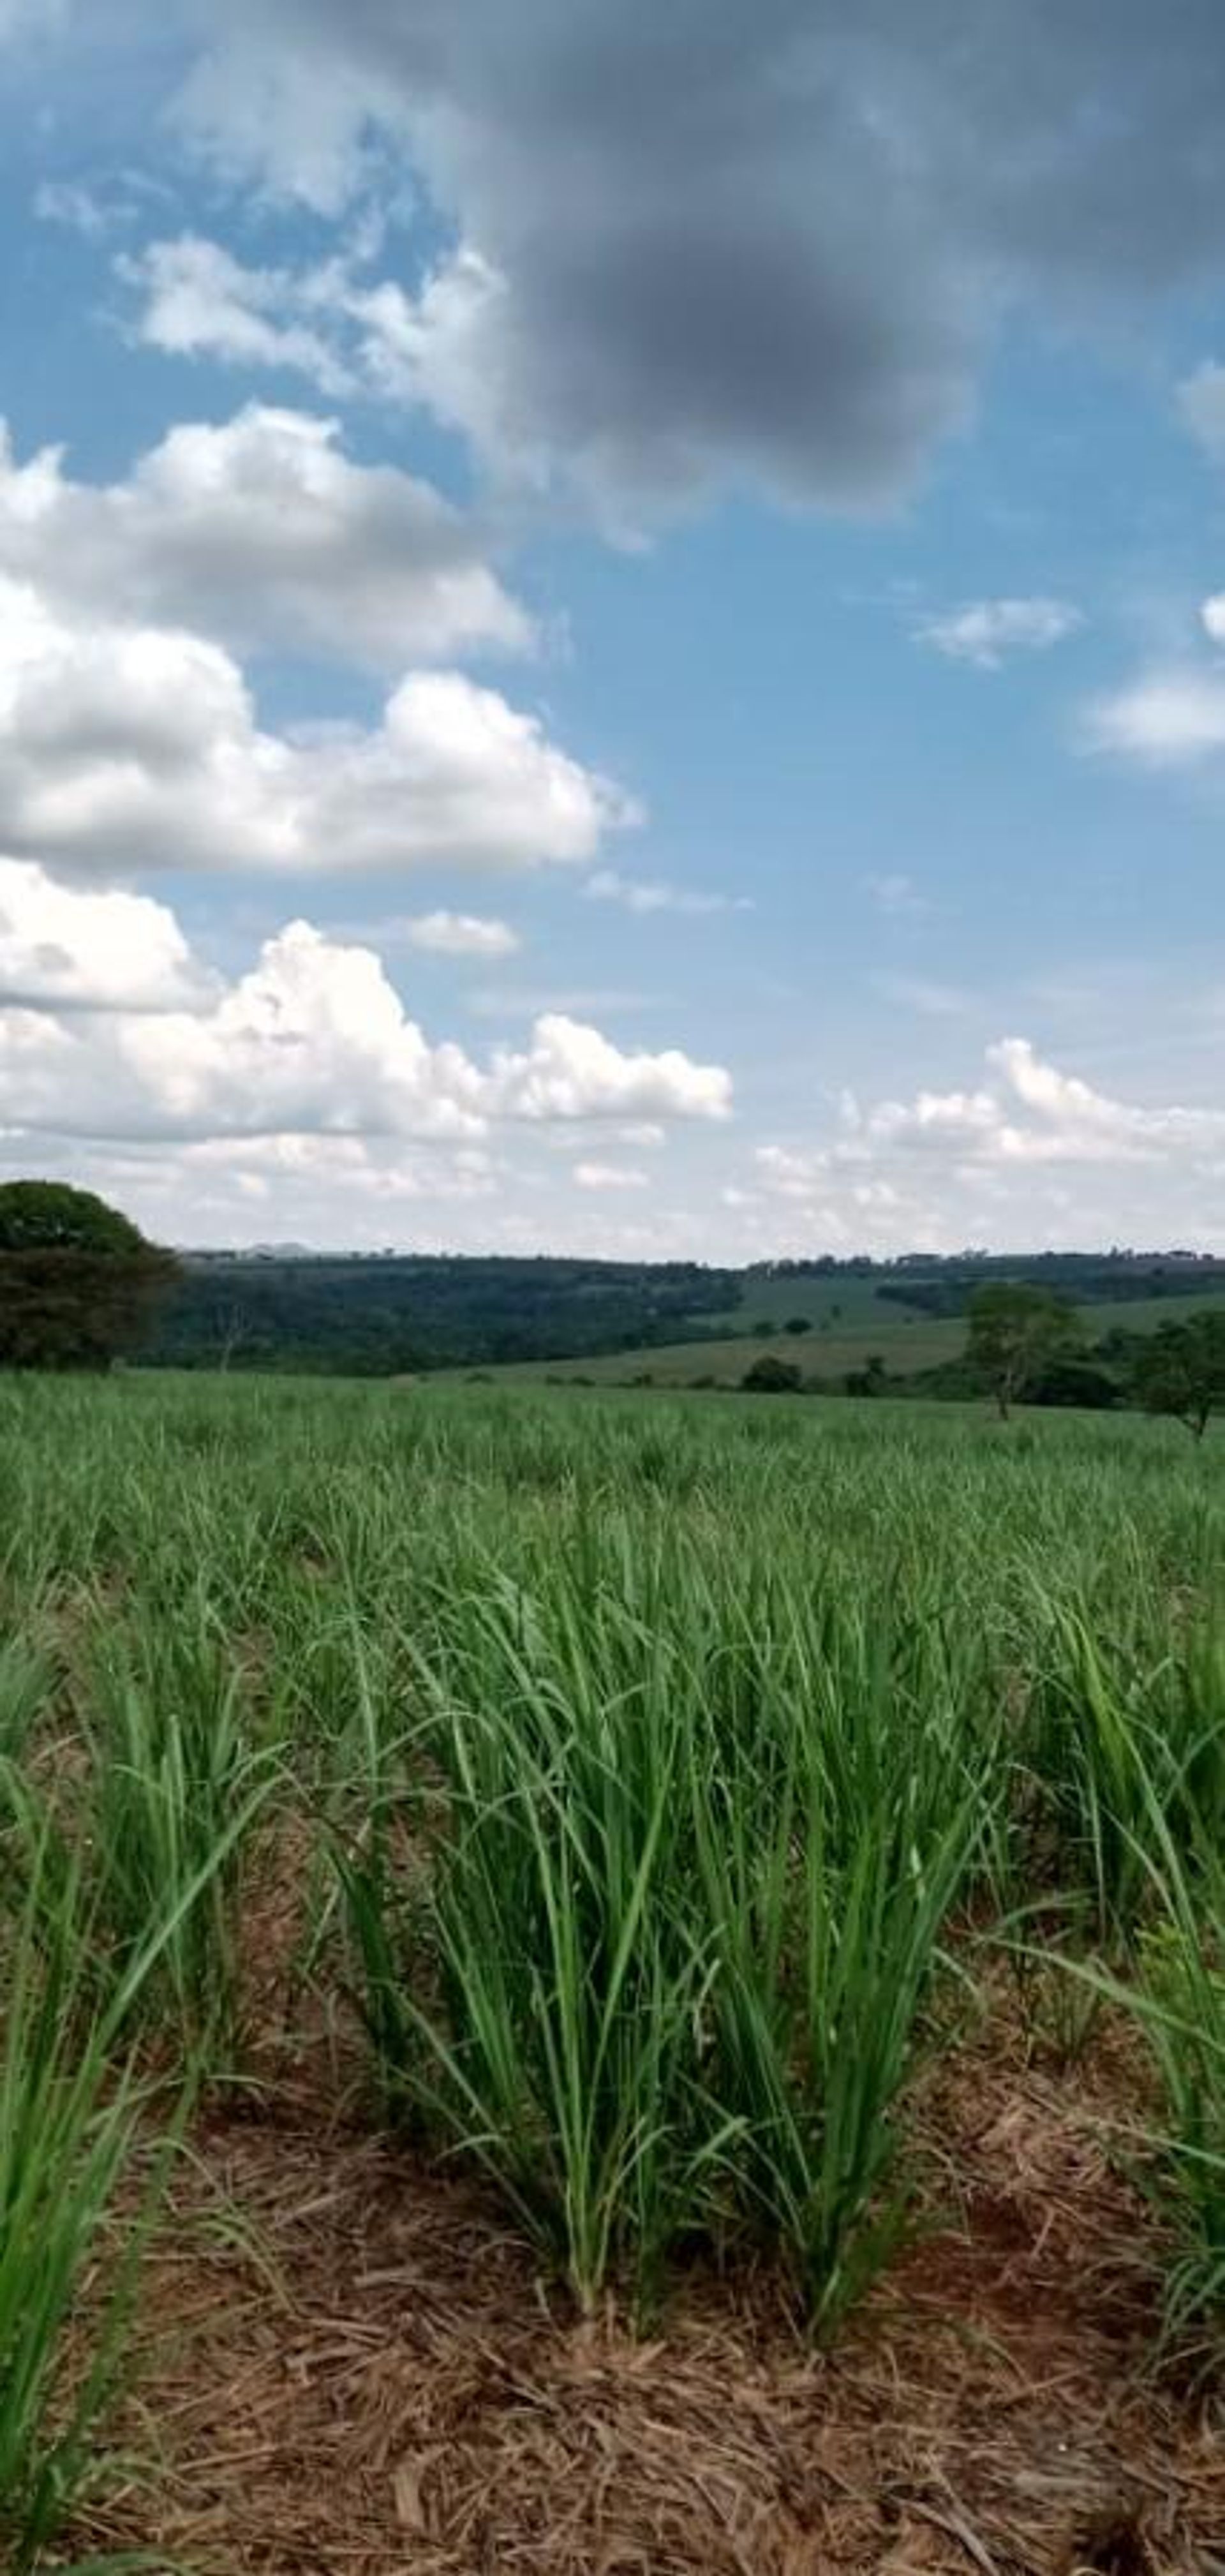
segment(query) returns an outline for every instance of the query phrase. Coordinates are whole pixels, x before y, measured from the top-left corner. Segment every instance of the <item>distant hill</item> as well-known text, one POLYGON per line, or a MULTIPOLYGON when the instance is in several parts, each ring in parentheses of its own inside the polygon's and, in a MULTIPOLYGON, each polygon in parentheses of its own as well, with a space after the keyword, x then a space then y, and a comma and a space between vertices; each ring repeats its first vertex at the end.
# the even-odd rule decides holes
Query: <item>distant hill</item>
POLYGON ((687 1263, 635 1264, 541 1258, 416 1256, 308 1257, 294 1251, 186 1256, 181 1287, 144 1356, 152 1364, 385 1374, 639 1348, 698 1328, 695 1318, 730 1310, 738 1291, 737 1275, 687 1263))
POLYGON ((908 1376, 955 1361, 963 1348, 965 1311, 974 1287, 989 1277, 1031 1278, 1060 1289, 1083 1310, 1090 1337, 1150 1330, 1163 1314, 1225 1296, 1225 1262, 1184 1253, 913 1256, 887 1263, 826 1257, 732 1270, 679 1262, 653 1264, 498 1256, 313 1256, 296 1246, 186 1255, 182 1286, 143 1355, 146 1364, 374 1375, 508 1366, 590 1370, 604 1379, 630 1379, 648 1371, 662 1382, 736 1382, 762 1344, 783 1336, 807 1373, 833 1382, 878 1354, 892 1374, 908 1376))

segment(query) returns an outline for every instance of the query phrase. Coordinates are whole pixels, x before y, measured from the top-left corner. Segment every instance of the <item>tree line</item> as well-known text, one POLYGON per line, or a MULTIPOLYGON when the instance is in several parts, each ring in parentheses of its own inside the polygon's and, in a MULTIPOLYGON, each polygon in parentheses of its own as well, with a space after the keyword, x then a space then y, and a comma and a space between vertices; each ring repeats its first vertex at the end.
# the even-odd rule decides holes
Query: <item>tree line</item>
MULTIPOLYGON (((1063 1405, 1094 1409, 1128 1401, 1183 1422, 1195 1438, 1202 1438, 1214 1410, 1225 1405, 1225 1303, 1161 1324, 1150 1334, 1113 1337, 1115 1359, 1125 1362, 1112 1376, 1086 1351, 1079 1316, 1071 1302, 1052 1290, 1026 1282, 1001 1279, 982 1283, 968 1299, 968 1331, 965 1358, 902 1380, 891 1379, 879 1354, 845 1377, 842 1389, 849 1395, 873 1397, 907 1391, 960 1396, 985 1392, 1005 1422, 1017 1404, 1063 1405)), ((805 1389, 804 1370, 773 1352, 764 1352, 747 1369, 740 1386, 749 1393, 795 1393, 805 1389)), ((812 1391, 820 1391, 820 1380, 809 1380, 812 1391)))
MULTIPOLYGON (((534 1357, 572 1357, 684 1338, 691 1321, 705 1327, 742 1294, 738 1274, 689 1263, 623 1264, 493 1257, 467 1260, 413 1258, 356 1264, 329 1260, 190 1266, 146 1240, 132 1222, 92 1193, 40 1179, 0 1185, 0 1367, 58 1369, 107 1367, 122 1355, 192 1366, 330 1367, 338 1372, 379 1374, 534 1357)), ((1225 1398, 1225 1301, 1132 1337, 1119 1330, 1088 1351, 1075 1307, 1057 1288, 1028 1278, 991 1276, 969 1290, 965 1358, 903 1382, 933 1394, 988 1393, 1004 1420, 1019 1402, 1097 1405, 1123 1399, 1182 1421, 1197 1439, 1225 1398)), ((790 1393, 804 1388, 803 1369, 772 1351, 756 1357, 740 1383, 750 1393, 790 1393)), ((872 1397, 899 1387, 878 1357, 845 1379, 845 1392, 872 1397)), ((805 1317, 783 1330, 804 1331, 805 1317)))

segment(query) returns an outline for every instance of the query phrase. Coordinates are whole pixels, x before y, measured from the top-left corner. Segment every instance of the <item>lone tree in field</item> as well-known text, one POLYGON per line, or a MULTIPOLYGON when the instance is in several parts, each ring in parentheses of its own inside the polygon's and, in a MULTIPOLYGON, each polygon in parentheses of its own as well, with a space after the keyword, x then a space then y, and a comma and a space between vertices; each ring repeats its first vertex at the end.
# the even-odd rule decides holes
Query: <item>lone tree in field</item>
POLYGON ((875 1353, 868 1356, 866 1363, 862 1368, 848 1372, 844 1380, 845 1393, 849 1396, 875 1398, 890 1391, 887 1364, 881 1354, 875 1353))
POLYGON ((1079 1330, 1073 1305, 1050 1289, 1021 1282, 993 1281, 976 1288, 969 1302, 968 1358, 985 1386, 994 1394, 1001 1420, 1008 1419, 1010 1408, 1050 1363, 1073 1347, 1079 1330))
POLYGON ((1225 1310, 1208 1310, 1181 1322, 1160 1325, 1138 1357, 1135 1372, 1136 1388, 1147 1410, 1180 1419, 1197 1439, 1202 1438, 1215 1405, 1225 1404, 1225 1310))
POLYGON ((140 1339, 153 1309, 179 1276, 174 1256, 148 1243, 132 1223, 94 1194, 55 1182, 31 1180, 0 1185, 0 1366, 9 1368, 102 1369, 140 1339))
POLYGON ((797 1393, 802 1389, 803 1379, 800 1368, 772 1354, 761 1354, 751 1365, 740 1380, 742 1390, 757 1393, 797 1393))

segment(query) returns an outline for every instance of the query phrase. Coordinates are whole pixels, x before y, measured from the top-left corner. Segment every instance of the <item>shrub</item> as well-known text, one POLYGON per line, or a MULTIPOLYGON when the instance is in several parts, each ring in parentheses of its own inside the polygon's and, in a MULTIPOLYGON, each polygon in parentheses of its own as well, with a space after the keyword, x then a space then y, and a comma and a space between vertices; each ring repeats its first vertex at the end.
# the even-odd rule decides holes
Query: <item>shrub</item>
POLYGON ((795 1365, 780 1359, 772 1354, 761 1354, 743 1375, 740 1382, 743 1390, 756 1393, 799 1393, 803 1382, 801 1370, 795 1365))
POLYGON ((1055 1360, 1039 1372, 1026 1390, 1027 1401, 1038 1406, 1069 1407, 1087 1410, 1108 1410, 1119 1402, 1119 1391, 1115 1381, 1105 1370, 1082 1360, 1055 1360))
POLYGON ((886 1392, 888 1387, 888 1370, 885 1362, 879 1354, 872 1354, 862 1369, 849 1371, 844 1380, 845 1392, 850 1396, 873 1398, 886 1392))

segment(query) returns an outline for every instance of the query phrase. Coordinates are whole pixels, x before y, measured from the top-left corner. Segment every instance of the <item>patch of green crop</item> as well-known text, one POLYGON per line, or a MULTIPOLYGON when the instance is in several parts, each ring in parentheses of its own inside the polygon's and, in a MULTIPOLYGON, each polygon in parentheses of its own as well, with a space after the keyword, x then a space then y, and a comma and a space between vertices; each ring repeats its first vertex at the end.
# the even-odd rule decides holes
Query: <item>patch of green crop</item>
POLYGON ((1221 2281, 1221 1861, 1225 1817, 1225 1440, 1142 1419, 1051 1414, 1000 1426, 970 1408, 668 1399, 664 1394, 125 1374, 104 1381, 24 1380, 0 1388, 0 2086, 9 2124, 0 2170, 0 2526, 28 2556, 72 2503, 121 2361, 134 2295, 132 2176, 154 2168, 184 2086, 240 2073, 265 1962, 252 1929, 272 1871, 293 1923, 292 1974, 334 2021, 357 2008, 369 2039, 369 2117, 404 2124, 422 2152, 472 2165, 583 2308, 624 2292, 641 2311, 667 2296, 678 2257, 775 2263, 813 2331, 830 2337, 886 2265, 912 2214, 912 2082, 955 2018, 941 2003, 998 1933, 1028 1952, 1048 2008, 1069 1960, 1087 2000, 1062 2035, 1070 2056, 1101 2005, 1138 2014, 1160 2100, 1151 2165, 1172 2324, 1214 2335, 1221 2281), (97 2363, 63 2379, 65 2306, 88 2271, 97 2363))

